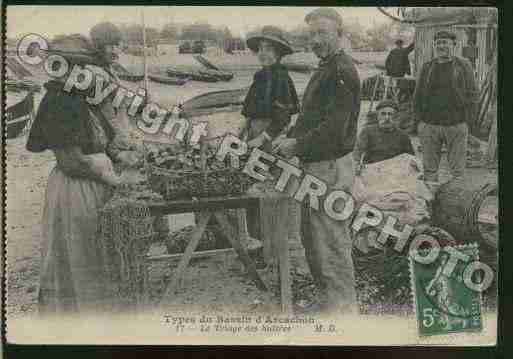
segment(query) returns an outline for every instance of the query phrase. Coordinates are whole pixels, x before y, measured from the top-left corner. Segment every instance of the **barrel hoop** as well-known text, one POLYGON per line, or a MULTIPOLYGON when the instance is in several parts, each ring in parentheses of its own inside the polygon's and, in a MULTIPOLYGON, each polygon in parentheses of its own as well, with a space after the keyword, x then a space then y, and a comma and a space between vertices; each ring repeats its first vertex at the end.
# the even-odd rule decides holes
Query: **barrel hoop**
POLYGON ((478 216, 480 208, 485 199, 489 194, 497 189, 497 184, 489 183, 483 186, 481 190, 477 192, 473 199, 470 207, 466 214, 466 222, 471 230, 473 234, 481 236, 479 232, 478 220, 478 216))

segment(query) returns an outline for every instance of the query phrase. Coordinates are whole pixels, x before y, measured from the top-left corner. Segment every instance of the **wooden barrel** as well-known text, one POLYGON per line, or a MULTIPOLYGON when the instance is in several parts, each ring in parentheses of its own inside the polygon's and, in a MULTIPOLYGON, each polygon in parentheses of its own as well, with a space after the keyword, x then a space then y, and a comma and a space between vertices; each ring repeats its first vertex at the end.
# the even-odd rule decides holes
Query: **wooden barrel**
POLYGON ((498 243, 498 188, 497 183, 484 176, 473 176, 460 179, 455 179, 441 186, 437 192, 433 206, 433 220, 436 225, 446 230, 454 236, 458 243, 467 243, 477 241, 480 245, 496 251, 498 243))

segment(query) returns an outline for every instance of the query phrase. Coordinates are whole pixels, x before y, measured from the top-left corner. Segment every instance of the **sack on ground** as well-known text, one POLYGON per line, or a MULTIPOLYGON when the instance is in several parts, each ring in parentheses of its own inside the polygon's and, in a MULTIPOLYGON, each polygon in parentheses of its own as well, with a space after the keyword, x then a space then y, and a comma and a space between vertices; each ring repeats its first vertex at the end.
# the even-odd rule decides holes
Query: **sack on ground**
POLYGON ((384 216, 392 215, 398 219, 399 223, 413 225, 430 218, 428 202, 432 200, 433 196, 422 180, 422 172, 416 158, 409 154, 402 154, 391 159, 367 165, 362 170, 361 175, 356 177, 354 182, 353 193, 354 198, 359 202, 364 202, 373 206, 383 211, 384 216))

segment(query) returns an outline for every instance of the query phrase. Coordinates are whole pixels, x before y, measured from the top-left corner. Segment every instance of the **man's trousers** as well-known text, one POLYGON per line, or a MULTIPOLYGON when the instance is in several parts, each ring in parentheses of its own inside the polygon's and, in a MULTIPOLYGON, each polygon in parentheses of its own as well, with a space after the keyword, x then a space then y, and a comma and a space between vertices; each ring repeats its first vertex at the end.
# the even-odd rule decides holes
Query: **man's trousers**
POLYGON ((462 123, 451 126, 434 125, 420 122, 418 126, 418 133, 422 149, 423 162, 425 182, 438 182, 438 173, 441 157, 442 147, 445 143, 447 150, 447 158, 450 172, 453 177, 463 177, 466 165, 466 157, 468 134, 468 127, 466 123, 462 123))
MULTIPOLYGON (((312 275, 319 289, 321 310, 329 312, 340 313, 357 313, 355 281, 352 253, 352 242, 349 229, 349 221, 337 221, 325 214, 321 200, 319 210, 311 209, 308 195, 304 200, 302 215, 302 242, 305 249, 306 258, 312 275)), ((334 160, 305 164, 303 168, 307 172, 322 180, 328 185, 328 194, 331 188, 337 181, 336 165, 334 160)), ((345 178, 342 182, 346 182, 349 189, 352 184, 352 164, 351 153, 338 161, 343 161, 345 170, 345 178)))

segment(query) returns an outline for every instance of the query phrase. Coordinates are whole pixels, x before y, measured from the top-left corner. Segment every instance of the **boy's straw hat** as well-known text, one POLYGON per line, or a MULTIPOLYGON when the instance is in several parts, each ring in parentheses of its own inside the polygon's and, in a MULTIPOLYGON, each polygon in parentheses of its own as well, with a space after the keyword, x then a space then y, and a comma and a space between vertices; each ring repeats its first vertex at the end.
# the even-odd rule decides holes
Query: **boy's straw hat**
POLYGON ((260 32, 254 35, 249 37, 246 42, 248 47, 253 51, 257 52, 259 43, 263 40, 269 41, 276 45, 280 52, 281 56, 292 54, 294 52, 289 42, 285 37, 282 30, 276 27, 272 26, 264 26, 260 32))

